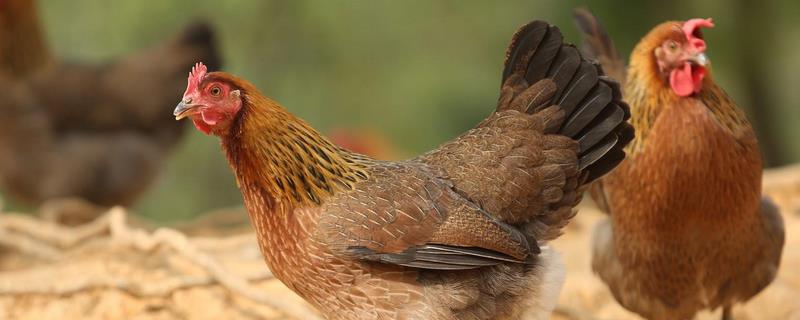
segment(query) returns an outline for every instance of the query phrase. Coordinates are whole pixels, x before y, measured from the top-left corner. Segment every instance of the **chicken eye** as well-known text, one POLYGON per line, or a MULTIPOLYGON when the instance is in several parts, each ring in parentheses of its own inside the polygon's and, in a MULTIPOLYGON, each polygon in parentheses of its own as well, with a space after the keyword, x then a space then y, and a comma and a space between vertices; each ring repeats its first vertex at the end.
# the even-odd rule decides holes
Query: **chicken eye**
POLYGON ((220 95, 221 94, 221 90, 220 87, 216 86, 215 86, 210 89, 210 93, 211 95, 216 97, 220 95))
POLYGON ((671 40, 667 42, 667 46, 669 50, 674 52, 675 51, 677 50, 679 46, 677 42, 673 40, 671 40))

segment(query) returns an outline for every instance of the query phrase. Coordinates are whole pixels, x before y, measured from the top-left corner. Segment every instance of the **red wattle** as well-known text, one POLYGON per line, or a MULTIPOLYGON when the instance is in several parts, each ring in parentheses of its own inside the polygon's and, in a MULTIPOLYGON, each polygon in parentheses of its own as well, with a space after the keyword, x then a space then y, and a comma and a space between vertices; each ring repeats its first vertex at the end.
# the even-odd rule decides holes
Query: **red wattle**
POLYGON ((694 91, 694 83, 692 78, 691 67, 690 63, 685 63, 683 67, 673 69, 670 74, 669 82, 672 89, 678 96, 685 97, 691 95, 694 91))
POLYGON ((687 61, 682 67, 673 69, 670 75, 670 80, 669 78, 670 86, 677 96, 685 97, 700 92, 702 86, 702 82, 706 73, 706 69, 700 66, 693 66, 687 61))
POLYGON ((196 118, 192 118, 192 121, 196 128, 200 131, 207 135, 211 133, 211 127, 205 123, 202 119, 196 118))
POLYGON ((200 113, 205 123, 212 126, 217 124, 223 117, 220 113, 209 110, 205 110, 200 113))

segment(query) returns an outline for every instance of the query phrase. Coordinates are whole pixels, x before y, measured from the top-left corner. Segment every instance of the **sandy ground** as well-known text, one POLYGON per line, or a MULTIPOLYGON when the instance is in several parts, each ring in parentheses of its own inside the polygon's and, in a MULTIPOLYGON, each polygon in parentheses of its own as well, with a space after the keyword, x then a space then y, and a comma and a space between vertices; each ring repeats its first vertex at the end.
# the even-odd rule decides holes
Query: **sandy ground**
MULTIPOLYGON (((309 319, 309 308, 302 300, 271 276, 264 266, 253 236, 240 210, 209 215, 181 228, 190 238, 178 232, 149 231, 129 225, 128 221, 111 218, 100 219, 90 227, 66 228, 26 216, 7 214, 0 215, 0 320, 9 319, 309 319), (237 227, 220 230, 221 225, 237 227)), ((786 224, 787 236, 780 273, 775 282, 753 300, 734 309, 734 315, 737 320, 776 319, 800 319, 800 166, 767 172, 764 189, 781 207, 786 224)), ((590 268, 590 237, 593 226, 605 217, 589 204, 580 206, 580 212, 566 229, 563 236, 551 245, 563 255, 567 270, 567 278, 560 297, 559 308, 551 319, 610 320, 640 319, 619 306, 590 268)), ((720 319, 718 311, 700 314, 697 319, 720 319)))

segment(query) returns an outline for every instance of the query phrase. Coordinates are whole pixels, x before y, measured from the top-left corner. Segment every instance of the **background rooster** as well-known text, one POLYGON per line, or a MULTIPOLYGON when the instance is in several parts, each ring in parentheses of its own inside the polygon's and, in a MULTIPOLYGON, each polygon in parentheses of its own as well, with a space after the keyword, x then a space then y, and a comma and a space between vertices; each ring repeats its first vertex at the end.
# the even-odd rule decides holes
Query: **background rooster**
MULTIPOLYGON (((650 319, 690 319, 701 309, 723 307, 723 319, 730 319, 732 305, 748 300, 767 286, 776 276, 784 240, 783 219, 770 200, 761 198, 762 158, 755 135, 745 115, 712 78, 701 27, 713 27, 711 19, 692 19, 687 21, 669 21, 656 26, 638 44, 632 52, 624 90, 626 100, 631 104, 632 120, 638 135, 628 148, 629 157, 617 169, 593 187, 592 197, 610 214, 609 220, 595 228, 592 268, 608 285, 616 298, 624 307, 650 319)), ((623 64, 616 60, 616 51, 597 20, 587 11, 579 11, 576 17, 579 25, 588 38, 589 51, 605 62, 614 62, 610 67, 619 69, 623 64)))
POLYGON ((110 63, 91 65, 60 61, 54 58, 46 46, 33 1, 25 0, 0 0, 0 84, 5 92, 0 97, 0 183, 6 193, 26 202, 36 204, 52 198, 77 197, 101 205, 131 205, 154 180, 168 153, 178 142, 184 131, 163 114, 183 85, 183 66, 202 58, 215 68, 219 62, 213 31, 206 23, 196 23, 161 44, 110 63))
POLYGON ((268 265, 279 279, 333 319, 520 319, 524 315, 544 319, 555 303, 563 271, 554 253, 546 245, 572 217, 585 185, 613 168, 625 157, 622 150, 634 133, 625 121, 629 115, 616 84, 603 77, 599 67, 582 59, 574 47, 563 44, 560 30, 540 21, 523 26, 515 35, 508 50, 497 110, 472 130, 419 157, 401 162, 380 161, 342 149, 258 91, 251 83, 223 72, 208 73, 201 63, 193 68, 186 91, 175 112, 176 119, 188 117, 201 132, 219 136, 243 195, 268 265))

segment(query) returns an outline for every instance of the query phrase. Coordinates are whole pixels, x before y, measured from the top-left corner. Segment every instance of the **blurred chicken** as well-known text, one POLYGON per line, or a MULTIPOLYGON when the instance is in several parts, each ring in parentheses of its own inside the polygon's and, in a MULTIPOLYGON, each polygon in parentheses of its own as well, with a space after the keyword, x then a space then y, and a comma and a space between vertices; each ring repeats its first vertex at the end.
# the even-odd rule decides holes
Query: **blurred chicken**
POLYGON ((184 133, 184 126, 177 126, 165 112, 173 107, 174 96, 180 93, 185 83, 185 67, 198 59, 207 60, 214 69, 219 61, 212 30, 205 23, 196 23, 161 44, 110 63, 95 65, 68 63, 49 58, 40 32, 33 2, 24 0, 0 0, 0 32, 5 37, 0 40, 3 60, 0 75, 0 85, 5 92, 0 98, 0 180, 4 192, 31 204, 38 204, 51 198, 74 197, 84 199, 99 205, 132 204, 155 178, 168 153, 184 133))
POLYGON ((31 0, 0 0, 0 74, 16 78, 23 77, 52 61, 52 57, 47 47, 38 18, 35 3, 31 0))
MULTIPOLYGON (((658 25, 641 40, 632 52, 624 89, 625 99, 631 104, 632 120, 638 135, 627 149, 629 156, 616 170, 591 187, 592 196, 611 217, 595 229, 594 240, 593 269, 609 287, 622 306, 649 319, 691 319, 699 310, 723 308, 723 319, 731 319, 731 306, 747 301, 766 287, 776 276, 784 240, 783 220, 776 206, 761 196, 762 158, 753 129, 744 114, 727 94, 713 80, 701 28, 714 27, 710 19, 692 19, 687 21, 670 21, 658 25)), ((579 11, 576 17, 579 26, 589 38, 588 45, 600 61, 613 61, 616 51, 597 20, 587 11, 579 11)), ((618 61, 609 68, 622 68, 622 61, 618 61)))

